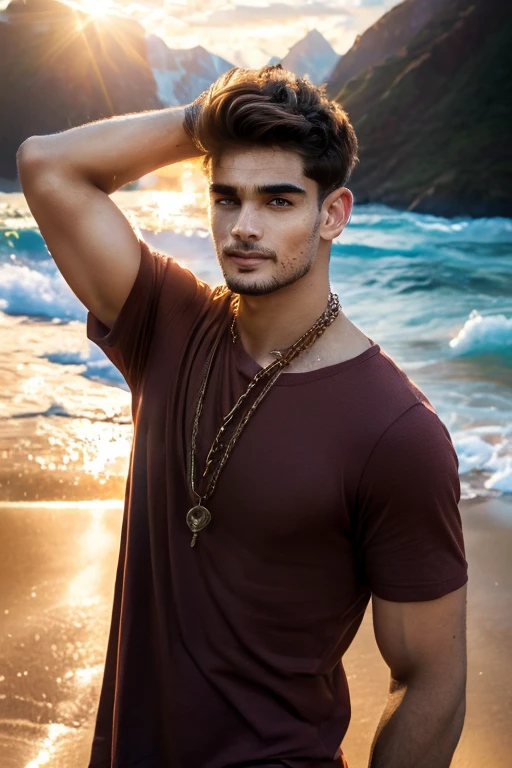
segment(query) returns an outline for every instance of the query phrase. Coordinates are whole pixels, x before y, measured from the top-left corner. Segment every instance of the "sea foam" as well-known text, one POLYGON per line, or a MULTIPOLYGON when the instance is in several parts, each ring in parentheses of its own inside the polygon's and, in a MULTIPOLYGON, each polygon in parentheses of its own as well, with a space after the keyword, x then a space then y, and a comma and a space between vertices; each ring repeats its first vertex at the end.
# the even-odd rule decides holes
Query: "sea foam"
POLYGON ((454 354, 460 356, 471 356, 486 353, 498 353, 512 354, 512 318, 508 318, 503 314, 482 316, 477 310, 473 310, 456 337, 450 340, 449 345, 454 354))

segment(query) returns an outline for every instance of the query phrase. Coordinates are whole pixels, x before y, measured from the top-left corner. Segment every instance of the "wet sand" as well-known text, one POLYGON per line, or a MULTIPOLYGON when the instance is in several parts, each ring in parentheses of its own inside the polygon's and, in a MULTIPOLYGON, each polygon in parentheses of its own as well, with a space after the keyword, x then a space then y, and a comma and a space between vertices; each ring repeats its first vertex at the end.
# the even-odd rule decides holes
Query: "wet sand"
MULTIPOLYGON (((512 499, 504 497, 490 500, 477 499, 460 503, 465 535, 466 552, 469 565, 468 602, 468 665, 467 710, 463 732, 452 762, 452 768, 509 768, 512 764, 512 499)), ((343 744, 350 768, 367 768, 370 745, 385 704, 389 675, 375 642, 369 606, 357 636, 343 660, 352 696, 352 720, 343 744)))
POLYGON ((109 627, 119 543, 122 510, 118 504, 107 507, 89 501, 82 506, 49 502, 46 507, 0 504, 0 768, 82 768, 86 765, 92 737, 92 728, 99 695, 109 627))
MULTIPOLYGON (((76 504, 49 502, 46 506, 0 503, 0 765, 4 768, 83 768, 87 766, 100 687, 110 619, 122 513, 120 505, 89 502, 76 504)), ((464 730, 452 764, 454 768, 510 768, 512 747, 512 499, 461 501, 470 576, 468 595, 468 649, 469 657, 468 704, 464 730)), ((352 697, 352 721, 343 745, 351 768, 367 768, 370 745, 385 702, 389 674, 374 642, 370 606, 357 636, 344 660, 352 697)))

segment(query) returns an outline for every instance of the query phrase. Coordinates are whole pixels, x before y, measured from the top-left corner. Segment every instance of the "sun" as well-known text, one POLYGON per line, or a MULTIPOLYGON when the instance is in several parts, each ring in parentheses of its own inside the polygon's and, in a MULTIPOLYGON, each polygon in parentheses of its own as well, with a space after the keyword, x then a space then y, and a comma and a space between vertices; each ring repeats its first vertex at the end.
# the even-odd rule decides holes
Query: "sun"
POLYGON ((99 18, 108 14, 111 10, 111 3, 107 1, 103 0, 82 0, 81 4, 81 8, 84 12, 93 17, 99 18))

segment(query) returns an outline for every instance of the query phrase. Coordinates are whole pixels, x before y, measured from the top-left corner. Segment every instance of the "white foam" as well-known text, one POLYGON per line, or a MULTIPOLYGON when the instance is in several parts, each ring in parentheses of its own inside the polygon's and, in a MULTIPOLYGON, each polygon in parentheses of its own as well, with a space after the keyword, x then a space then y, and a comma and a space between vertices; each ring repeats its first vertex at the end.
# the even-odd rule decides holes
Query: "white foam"
POLYGON ((487 480, 485 481, 484 486, 488 489, 496 490, 505 493, 512 493, 512 461, 509 455, 504 462, 504 465, 487 480))
POLYGON ((466 356, 487 353, 512 352, 512 318, 508 318, 503 314, 482 316, 475 308, 455 338, 451 339, 449 343, 451 349, 455 355, 466 356))
POLYGON ((472 433, 456 432, 451 435, 452 439, 459 461, 459 475, 462 476, 476 470, 493 473, 484 481, 484 487, 489 490, 498 491, 502 493, 512 493, 512 442, 505 437, 498 443, 492 444, 472 433))
POLYGON ((494 455, 494 448, 491 444, 479 437, 473 434, 463 433, 459 433, 452 434, 452 440, 459 459, 459 474, 464 474, 475 469, 487 469, 494 455))
POLYGON ((84 306, 72 292, 52 260, 44 264, 39 262, 36 270, 24 265, 16 265, 7 263, 0 265, 0 294, 1 308, 9 314, 52 318, 56 317, 83 321, 87 312, 84 306))

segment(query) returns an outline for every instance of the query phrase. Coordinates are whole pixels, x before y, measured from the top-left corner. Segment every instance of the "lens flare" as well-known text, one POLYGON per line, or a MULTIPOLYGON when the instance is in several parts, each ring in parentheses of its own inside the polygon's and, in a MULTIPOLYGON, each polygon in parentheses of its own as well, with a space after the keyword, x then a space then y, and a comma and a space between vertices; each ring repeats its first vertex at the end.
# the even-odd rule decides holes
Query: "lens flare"
POLYGON ((80 4, 80 9, 89 15, 95 18, 100 18, 106 15, 112 11, 112 4, 109 2, 105 2, 105 0, 84 0, 80 4))

